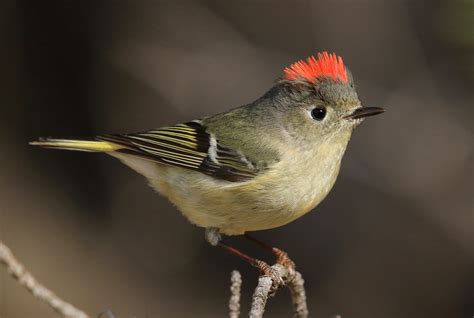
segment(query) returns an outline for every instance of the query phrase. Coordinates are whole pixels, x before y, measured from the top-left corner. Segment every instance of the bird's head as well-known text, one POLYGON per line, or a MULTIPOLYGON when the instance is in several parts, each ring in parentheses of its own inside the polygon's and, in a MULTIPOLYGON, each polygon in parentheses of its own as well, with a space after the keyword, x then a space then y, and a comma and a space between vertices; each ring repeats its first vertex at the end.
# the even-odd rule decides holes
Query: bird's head
POLYGON ((314 57, 310 57, 305 60, 301 60, 284 69, 284 75, 275 87, 269 93, 272 97, 273 103, 280 111, 282 122, 286 131, 298 138, 309 139, 319 137, 336 136, 340 133, 347 135, 366 117, 382 113, 384 109, 377 107, 363 107, 357 95, 351 73, 344 64, 342 58, 332 53, 323 52, 314 57))

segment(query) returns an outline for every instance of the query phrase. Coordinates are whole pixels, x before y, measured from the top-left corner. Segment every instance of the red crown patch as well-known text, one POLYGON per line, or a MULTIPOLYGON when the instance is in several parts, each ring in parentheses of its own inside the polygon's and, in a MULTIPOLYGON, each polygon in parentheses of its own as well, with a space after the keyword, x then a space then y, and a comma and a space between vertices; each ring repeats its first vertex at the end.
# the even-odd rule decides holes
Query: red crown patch
POLYGON ((348 82, 348 77, 345 65, 344 64, 342 58, 334 53, 323 52, 317 54, 317 59, 313 56, 309 57, 305 60, 301 60, 294 63, 290 66, 284 69, 284 79, 290 81, 300 79, 304 79, 313 83, 322 77, 326 77, 346 83, 348 82))

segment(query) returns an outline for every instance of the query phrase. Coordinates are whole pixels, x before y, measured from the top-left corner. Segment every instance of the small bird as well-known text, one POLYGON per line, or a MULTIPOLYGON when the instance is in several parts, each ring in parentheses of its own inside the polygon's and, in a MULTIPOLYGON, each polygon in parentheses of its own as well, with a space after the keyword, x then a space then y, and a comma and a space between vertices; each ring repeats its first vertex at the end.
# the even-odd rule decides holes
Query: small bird
MULTIPOLYGON (((333 186, 339 173, 342 158, 353 130, 366 117, 382 113, 384 109, 377 107, 362 107, 356 92, 351 73, 344 64, 342 58, 333 53, 323 52, 304 60, 300 60, 284 69, 282 77, 261 97, 253 102, 219 114, 177 125, 159 128, 137 133, 101 135, 91 140, 41 139, 29 144, 49 148, 95 152, 103 152, 117 158, 145 177, 153 188, 171 201, 191 223, 206 229, 206 239, 213 245, 219 245, 243 258, 264 271, 269 271, 266 263, 252 258, 232 247, 221 242, 221 235, 242 235, 248 232, 274 228, 284 225, 308 213, 324 199, 333 186)), ((275 253, 278 263, 293 265, 286 253, 247 236, 275 253)))

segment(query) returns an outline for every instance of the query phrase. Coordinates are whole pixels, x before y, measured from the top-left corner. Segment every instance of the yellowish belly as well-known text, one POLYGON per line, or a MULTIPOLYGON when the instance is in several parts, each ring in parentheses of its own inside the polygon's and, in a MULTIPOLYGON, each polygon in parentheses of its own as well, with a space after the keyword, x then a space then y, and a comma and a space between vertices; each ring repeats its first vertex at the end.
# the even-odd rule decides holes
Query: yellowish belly
POLYGON ((159 192, 168 197, 191 222, 201 227, 215 227, 220 229, 222 233, 229 235, 241 234, 247 231, 253 231, 273 228, 284 225, 300 217, 311 210, 324 199, 334 184, 339 171, 340 160, 331 161, 327 163, 313 161, 312 154, 308 154, 308 158, 301 158, 300 162, 291 161, 287 160, 279 163, 259 177, 243 183, 234 183, 218 180, 200 173, 179 168, 160 165, 158 169, 157 178, 150 181, 152 186, 159 192))

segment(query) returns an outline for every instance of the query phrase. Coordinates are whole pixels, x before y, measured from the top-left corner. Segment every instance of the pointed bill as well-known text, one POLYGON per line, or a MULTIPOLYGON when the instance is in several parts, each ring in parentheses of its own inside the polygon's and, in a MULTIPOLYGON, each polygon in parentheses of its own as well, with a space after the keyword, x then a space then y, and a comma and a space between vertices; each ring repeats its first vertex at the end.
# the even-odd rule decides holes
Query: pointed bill
POLYGON ((374 116, 383 113, 385 110, 383 108, 377 107, 362 107, 355 109, 352 113, 342 118, 347 119, 358 119, 366 117, 374 116))

